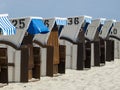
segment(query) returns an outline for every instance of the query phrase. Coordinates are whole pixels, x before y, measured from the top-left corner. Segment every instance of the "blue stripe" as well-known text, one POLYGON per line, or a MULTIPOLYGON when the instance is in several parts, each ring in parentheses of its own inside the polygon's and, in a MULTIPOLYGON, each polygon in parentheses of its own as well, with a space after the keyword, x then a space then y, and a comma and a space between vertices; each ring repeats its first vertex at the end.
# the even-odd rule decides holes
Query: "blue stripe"
POLYGON ((88 17, 85 17, 83 26, 82 27, 84 31, 85 33, 88 26, 91 22, 92 18, 88 17))
POLYGON ((110 33, 111 30, 114 25, 114 24, 113 22, 110 28, 108 33, 110 33))
POLYGON ((98 28, 96 29, 100 32, 103 25, 104 24, 100 24, 98 28))
POLYGON ((85 17, 85 22, 90 24, 92 19, 92 18, 85 17))
POLYGON ((64 26, 62 25, 61 24, 58 28, 58 36, 59 36, 64 26))
POLYGON ((16 29, 15 28, 8 19, 7 16, 2 16, 4 17, 0 17, 0 30, 3 30, 1 31, 3 35, 14 35, 16 33, 16 29))
POLYGON ((57 20, 55 20, 57 25, 67 25, 67 20, 55 19, 57 20))
POLYGON ((100 22, 100 24, 98 28, 97 29, 100 33, 101 29, 105 22, 105 19, 101 19, 100 22))
POLYGON ((101 19, 101 21, 102 26, 105 22, 104 18, 102 21, 101 19))

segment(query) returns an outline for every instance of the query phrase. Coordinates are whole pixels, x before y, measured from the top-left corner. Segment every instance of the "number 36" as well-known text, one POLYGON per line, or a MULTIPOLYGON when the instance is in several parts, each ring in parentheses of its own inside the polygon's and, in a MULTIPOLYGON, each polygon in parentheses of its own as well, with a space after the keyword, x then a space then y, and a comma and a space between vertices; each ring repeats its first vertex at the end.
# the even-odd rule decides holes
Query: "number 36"
POLYGON ((70 25, 75 24, 75 25, 79 24, 79 18, 77 17, 73 18, 68 18, 68 25, 70 25))

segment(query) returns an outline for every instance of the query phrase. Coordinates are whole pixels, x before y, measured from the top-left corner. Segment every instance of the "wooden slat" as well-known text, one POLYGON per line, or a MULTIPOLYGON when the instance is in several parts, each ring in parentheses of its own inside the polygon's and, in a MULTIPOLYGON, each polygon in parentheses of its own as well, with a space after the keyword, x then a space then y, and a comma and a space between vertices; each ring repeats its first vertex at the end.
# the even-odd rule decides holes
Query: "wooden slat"
POLYGON ((111 60, 115 61, 114 60, 114 40, 111 40, 111 60))
POLYGON ((55 47, 54 48, 54 53, 53 57, 54 59, 53 63, 55 64, 59 64, 59 49, 58 36, 58 30, 57 26, 54 26, 52 29, 47 42, 47 45, 55 47))
POLYGON ((1 59, 7 59, 7 57, 3 57, 5 56, 1 57, 0 58, 1 59))
POLYGON ((28 64, 28 79, 32 79, 33 77, 33 70, 34 66, 33 55, 33 46, 31 45, 27 45, 29 49, 29 54, 28 59, 29 57, 28 64))
POLYGON ((111 61, 111 57, 110 59, 111 55, 110 57, 111 53, 110 55, 111 50, 110 45, 110 41, 108 40, 106 40, 106 61, 111 61))
POLYGON ((109 61, 114 60, 114 41, 112 40, 106 40, 106 61, 109 61))
POLYGON ((0 83, 8 83, 8 68, 7 65, 5 69, 4 66, 2 69, 1 67, 0 78, 0 83))
POLYGON ((80 43, 78 44, 77 55, 77 70, 83 70, 84 68, 84 55, 85 57, 84 53, 85 55, 84 43, 80 43))
POLYGON ((59 48, 59 55, 60 63, 58 65, 58 73, 65 73, 65 69, 66 57, 66 46, 64 45, 60 45, 59 48))
POLYGON ((114 41, 110 40, 106 40, 106 61, 109 61, 114 60, 114 41))
POLYGON ((13 66, 14 68, 15 64, 13 63, 8 63, 8 66, 13 66))
POLYGON ((33 74, 33 78, 40 79, 40 58, 41 60, 40 53, 40 48, 38 47, 34 47, 33 49, 34 63, 33 74))
POLYGON ((28 68, 29 54, 29 48, 27 47, 22 47, 21 50, 21 82, 28 82, 28 68))
POLYGON ((0 58, 1 56, 0 61, 0 65, 1 69, 0 72, 1 70, 0 75, 0 83, 8 83, 8 59, 7 52, 7 48, 0 48, 0 58))
POLYGON ((53 64, 53 75, 58 73, 58 64, 53 64))
POLYGON ((33 54, 33 46, 32 45, 28 45, 29 51, 29 59, 28 64, 28 68, 31 69, 34 67, 33 54))
POLYGON ((98 42, 94 42, 94 66, 100 66, 100 47, 99 40, 98 42))
POLYGON ((46 69, 46 75, 49 76, 53 76, 53 60, 54 50, 53 46, 47 46, 47 67, 46 65, 47 69, 46 67, 47 71, 46 69))
POLYGON ((55 46, 54 47, 54 62, 52 63, 57 64, 59 64, 60 60, 59 62, 59 47, 55 46))
POLYGON ((100 55, 100 63, 105 64, 106 59, 105 58, 105 54, 106 56, 105 52, 105 48, 106 50, 105 45, 105 40, 101 39, 100 40, 100 52, 101 50, 100 55))
POLYGON ((85 68, 91 68, 91 43, 90 42, 86 42, 85 45, 86 58, 85 61, 85 68))

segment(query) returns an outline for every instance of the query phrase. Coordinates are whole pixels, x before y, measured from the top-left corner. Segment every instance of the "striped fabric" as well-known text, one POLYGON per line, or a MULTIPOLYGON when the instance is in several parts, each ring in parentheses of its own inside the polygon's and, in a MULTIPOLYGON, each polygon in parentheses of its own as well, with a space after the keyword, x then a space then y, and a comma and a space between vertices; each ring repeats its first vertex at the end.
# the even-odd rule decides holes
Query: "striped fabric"
POLYGON ((14 26, 12 25, 7 16, 0 16, 0 35, 14 35, 16 32, 16 30, 14 26))
POLYGON ((67 18, 62 18, 56 17, 55 20, 56 24, 59 25, 67 25, 67 18))
POLYGON ((91 23, 92 17, 88 16, 84 16, 85 22, 86 23, 91 23))

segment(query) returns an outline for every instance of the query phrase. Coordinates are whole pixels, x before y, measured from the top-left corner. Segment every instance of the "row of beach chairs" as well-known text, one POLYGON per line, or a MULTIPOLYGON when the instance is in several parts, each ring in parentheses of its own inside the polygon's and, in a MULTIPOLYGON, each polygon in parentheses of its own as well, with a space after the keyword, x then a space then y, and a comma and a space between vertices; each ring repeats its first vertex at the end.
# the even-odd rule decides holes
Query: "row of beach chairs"
POLYGON ((34 80, 40 80, 40 77, 47 76, 51 76, 51 77, 55 76, 59 74, 65 74, 65 70, 68 69, 82 70, 86 69, 90 69, 91 67, 105 65, 106 61, 113 61, 115 56, 115 46, 116 48, 115 42, 116 38, 118 41, 120 38, 120 22, 112 19, 110 20, 103 18, 92 19, 92 17, 90 16, 79 16, 64 18, 57 17, 53 18, 30 17, 13 18, 9 19, 7 14, 1 14, 0 17, 0 72, 0 83, 21 82, 28 82, 34 80))

